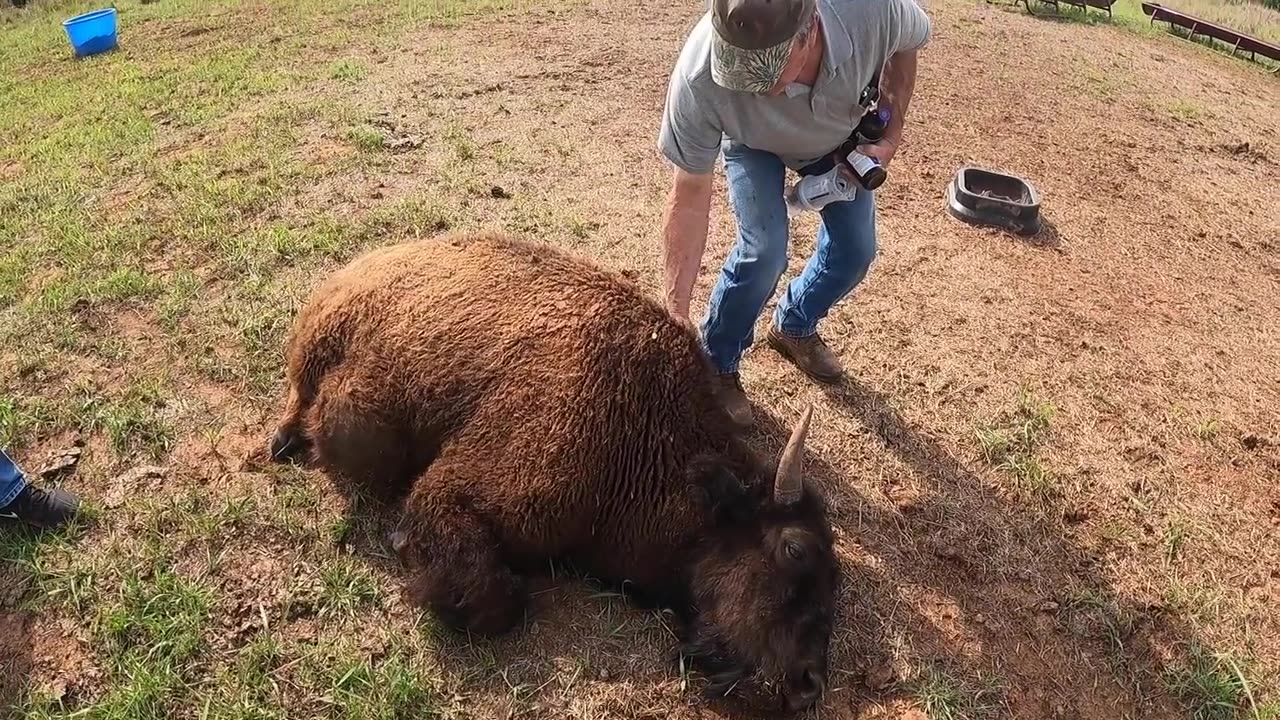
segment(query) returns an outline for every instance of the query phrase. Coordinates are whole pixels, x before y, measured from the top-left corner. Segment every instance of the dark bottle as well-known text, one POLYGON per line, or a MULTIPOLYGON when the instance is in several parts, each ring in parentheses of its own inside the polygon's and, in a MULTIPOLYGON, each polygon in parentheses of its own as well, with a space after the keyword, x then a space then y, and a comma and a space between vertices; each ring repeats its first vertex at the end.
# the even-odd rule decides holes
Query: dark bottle
POLYGON ((879 108, 874 111, 864 114, 853 134, 841 147, 840 153, 852 171, 860 186, 868 190, 877 189, 887 178, 887 172, 875 159, 857 151, 857 145, 875 143, 884 137, 890 116, 890 111, 886 108, 879 108))

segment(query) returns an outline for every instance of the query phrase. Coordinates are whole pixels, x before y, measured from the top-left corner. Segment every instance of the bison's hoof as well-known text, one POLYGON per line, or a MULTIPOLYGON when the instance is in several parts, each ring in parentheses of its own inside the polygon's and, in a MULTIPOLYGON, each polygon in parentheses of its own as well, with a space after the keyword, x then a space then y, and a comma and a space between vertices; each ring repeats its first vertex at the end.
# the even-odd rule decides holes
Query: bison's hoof
POLYGON ((283 463, 296 460, 305 452, 307 444, 303 438, 298 435, 296 431, 290 428, 280 427, 273 435, 269 449, 271 458, 274 462, 283 463))

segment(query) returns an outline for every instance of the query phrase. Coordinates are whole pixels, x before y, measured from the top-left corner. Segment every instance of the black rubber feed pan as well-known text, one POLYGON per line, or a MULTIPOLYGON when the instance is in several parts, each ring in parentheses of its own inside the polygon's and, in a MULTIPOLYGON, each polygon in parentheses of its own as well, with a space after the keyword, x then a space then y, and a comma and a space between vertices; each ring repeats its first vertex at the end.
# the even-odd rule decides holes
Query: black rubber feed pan
POLYGON ((976 167, 964 167, 959 170, 947 189, 947 209, 954 217, 971 224, 999 227, 1021 235, 1033 235, 1040 231, 1040 197, 1036 190, 1026 181, 1018 177, 976 167))

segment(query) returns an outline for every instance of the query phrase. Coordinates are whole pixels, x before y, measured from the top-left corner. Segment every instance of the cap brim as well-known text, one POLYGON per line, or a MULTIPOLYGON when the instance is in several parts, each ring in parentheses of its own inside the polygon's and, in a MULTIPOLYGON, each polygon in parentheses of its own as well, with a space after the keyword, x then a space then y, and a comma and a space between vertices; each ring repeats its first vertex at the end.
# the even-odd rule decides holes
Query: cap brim
POLYGON ((755 93, 763 93, 773 89, 786 67, 792 46, 792 40, 788 39, 774 46, 755 50, 742 49, 729 44, 713 30, 712 34, 711 67, 712 79, 720 86, 730 90, 755 93))

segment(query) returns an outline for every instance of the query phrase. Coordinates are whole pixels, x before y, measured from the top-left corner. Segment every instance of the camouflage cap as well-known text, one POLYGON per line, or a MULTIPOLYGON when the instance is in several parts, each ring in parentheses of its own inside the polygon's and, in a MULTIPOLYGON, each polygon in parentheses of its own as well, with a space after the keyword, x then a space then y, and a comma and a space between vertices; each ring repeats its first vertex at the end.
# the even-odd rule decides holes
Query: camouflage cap
POLYGON ((815 0, 711 0, 713 32, 712 45, 712 79, 726 89, 757 93, 767 92, 776 84, 788 61, 794 37, 811 21, 815 12, 815 0))

